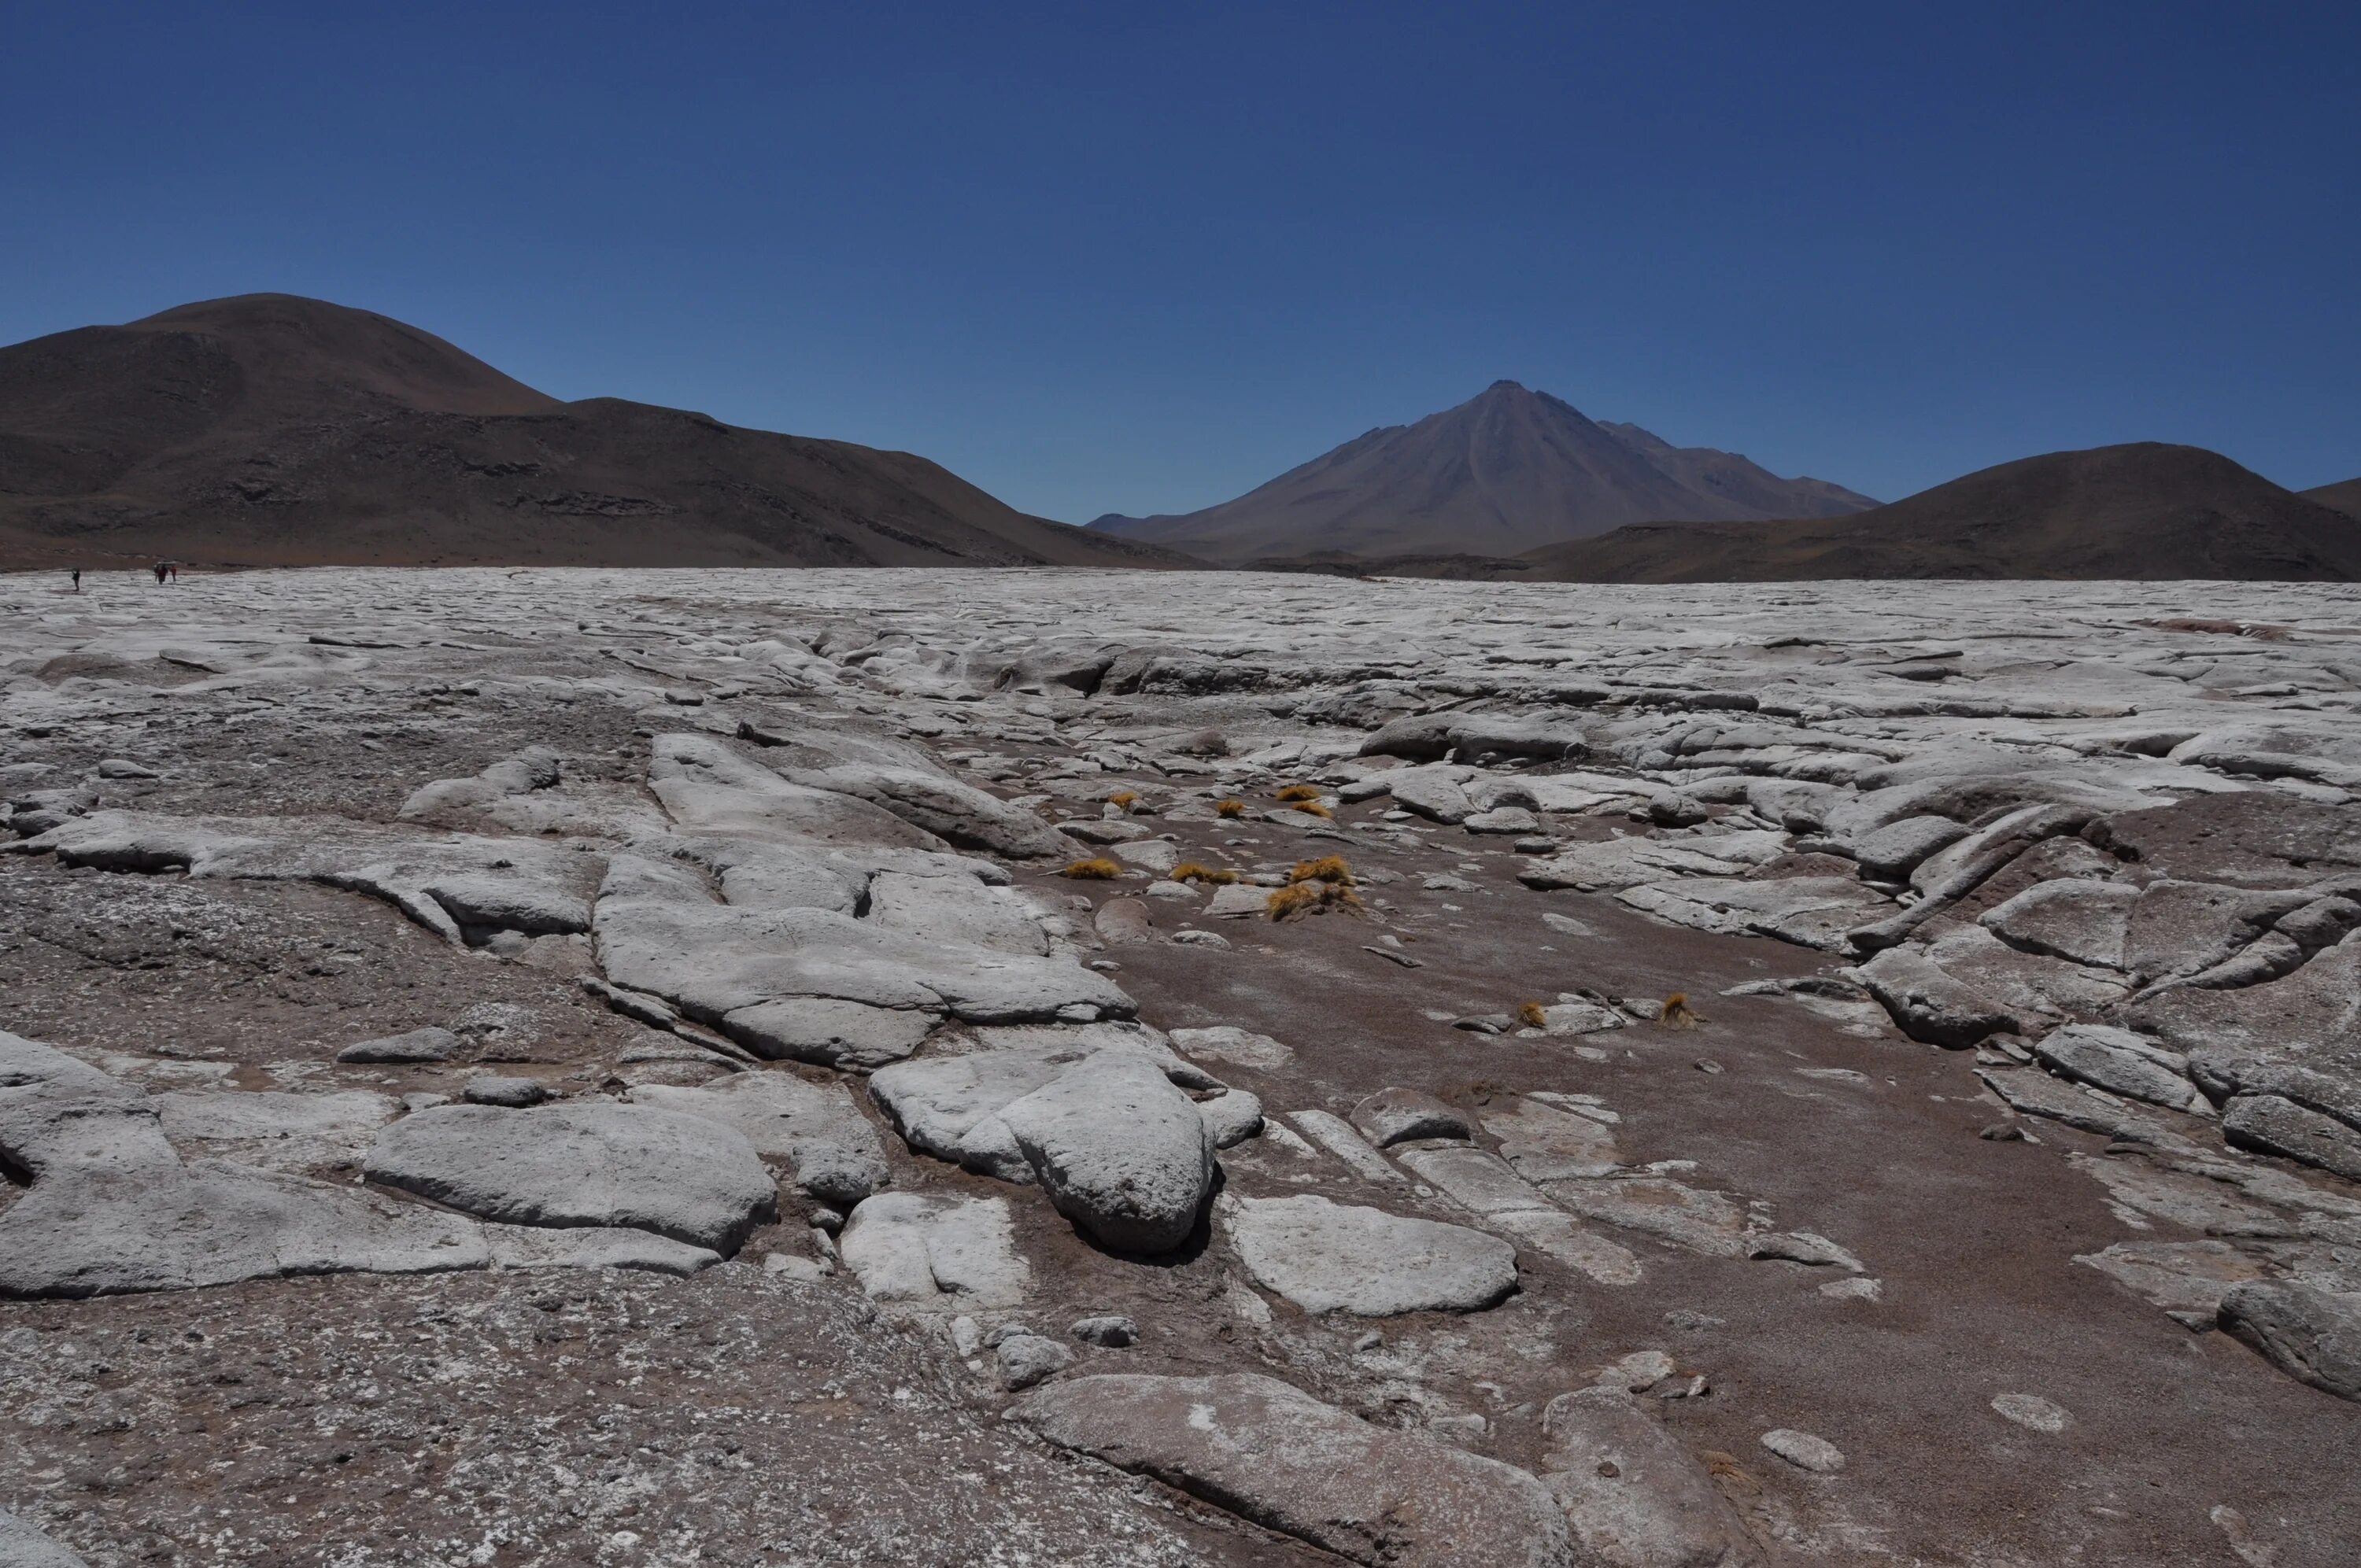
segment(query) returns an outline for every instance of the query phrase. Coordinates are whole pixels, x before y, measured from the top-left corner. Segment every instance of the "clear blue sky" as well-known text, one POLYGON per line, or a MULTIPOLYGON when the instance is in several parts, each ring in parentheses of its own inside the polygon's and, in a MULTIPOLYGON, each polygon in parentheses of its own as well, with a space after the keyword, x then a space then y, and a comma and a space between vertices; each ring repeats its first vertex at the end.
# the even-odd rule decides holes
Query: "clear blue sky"
POLYGON ((1219 6, 825 5, 116 6, 0 0, 0 341, 254 290, 313 294, 413 321, 560 397, 611 394, 699 409, 735 422, 917 450, 1024 508, 1064 519, 1209 505, 1374 425, 1413 420, 1509 377, 1683 443, 1718 445, 1889 497, 2031 452, 2141 438, 2203 444, 2299 488, 2361 475, 2361 6, 2344 5, 1318 5, 1219 6))

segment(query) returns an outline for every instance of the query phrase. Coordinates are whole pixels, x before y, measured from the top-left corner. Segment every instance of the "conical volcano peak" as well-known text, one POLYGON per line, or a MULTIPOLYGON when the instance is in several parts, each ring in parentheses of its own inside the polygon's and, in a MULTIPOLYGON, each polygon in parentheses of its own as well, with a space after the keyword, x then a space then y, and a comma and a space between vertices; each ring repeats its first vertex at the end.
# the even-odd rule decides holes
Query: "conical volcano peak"
POLYGON ((1507 555, 1641 521, 1675 520, 1747 521, 1842 514, 1875 504, 1870 499, 1815 479, 1785 479, 1740 457, 1708 448, 1676 448, 1633 425, 1600 425, 1558 397, 1502 378, 1466 402, 1410 424, 1374 430, 1233 501, 1184 516, 1100 519, 1097 527, 1227 563, 1343 551, 1372 556, 1444 552, 1507 555))

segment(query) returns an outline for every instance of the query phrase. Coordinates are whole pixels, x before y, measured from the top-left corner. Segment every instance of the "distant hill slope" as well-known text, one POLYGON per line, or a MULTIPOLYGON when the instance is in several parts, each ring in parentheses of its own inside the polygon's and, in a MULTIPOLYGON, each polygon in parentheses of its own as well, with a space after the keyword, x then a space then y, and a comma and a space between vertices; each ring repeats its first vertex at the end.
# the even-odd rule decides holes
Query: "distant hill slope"
POLYGON ((2361 520, 2282 488, 2221 455, 2189 446, 2145 443, 2044 455, 1982 470, 1885 506, 1838 519, 1789 520, 1764 523, 1652 522, 1525 553, 1519 576, 1544 581, 1683 582, 1856 578, 1957 578, 2344 580, 2361 578, 2361 520))
POLYGON ((1154 547, 1019 513, 931 462, 907 454, 727 426, 705 415, 605 398, 566 403, 523 385, 434 335, 370 312, 268 293, 192 304, 122 326, 84 327, 0 349, 0 566, 91 565, 157 559, 249 565, 1170 565, 1192 564, 1154 547))
POLYGON ((1229 563, 1343 551, 1366 555, 1471 552, 1503 556, 1627 523, 1662 518, 1743 519, 1835 515, 1875 505, 1871 499, 1819 479, 1784 479, 1741 456, 1704 448, 1676 448, 1637 426, 1595 422, 1558 399, 1501 380, 1470 401, 1409 425, 1376 429, 1235 499, 1197 512, 1146 518, 1102 517, 1091 528, 1229 563))
POLYGON ((2361 477, 2353 479, 2311 488, 2299 492, 2303 498, 2361 519, 2361 477))

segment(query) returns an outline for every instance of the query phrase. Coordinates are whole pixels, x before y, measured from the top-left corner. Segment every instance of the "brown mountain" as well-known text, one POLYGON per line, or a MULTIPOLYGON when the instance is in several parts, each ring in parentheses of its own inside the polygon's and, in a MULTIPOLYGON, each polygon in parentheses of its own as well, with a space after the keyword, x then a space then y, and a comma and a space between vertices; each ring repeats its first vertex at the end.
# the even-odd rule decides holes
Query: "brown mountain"
POLYGON ((2044 455, 1979 471, 1891 504, 1837 519, 1801 519, 1762 523, 1651 522, 1531 551, 1504 574, 1543 580, 1612 582, 1682 582, 1861 578, 1954 578, 2343 580, 2361 579, 2361 520, 2287 490, 2217 454, 2185 445, 2143 443, 2044 455))
POLYGON ((2304 498, 2357 518, 2361 518, 2361 477, 2352 479, 2314 488, 2299 492, 2304 498))
POLYGON ((0 565, 93 565, 156 559, 254 565, 1185 565, 1157 548, 1020 513, 934 464, 907 454, 728 426, 703 414, 604 398, 565 403, 516 381, 439 338, 381 315, 298 297, 263 294, 192 304, 122 326, 88 326, 0 349, 0 565))
POLYGON ((1229 563, 1343 551, 1363 555, 1472 552, 1500 556, 1659 517, 1743 519, 1836 515, 1875 505, 1870 499, 1819 479, 1784 479, 1739 455, 1705 448, 1677 448, 1635 425, 1598 423, 1555 398, 1503 379, 1470 401, 1409 425, 1376 429, 1235 499, 1189 514, 1098 518, 1092 528, 1229 563))

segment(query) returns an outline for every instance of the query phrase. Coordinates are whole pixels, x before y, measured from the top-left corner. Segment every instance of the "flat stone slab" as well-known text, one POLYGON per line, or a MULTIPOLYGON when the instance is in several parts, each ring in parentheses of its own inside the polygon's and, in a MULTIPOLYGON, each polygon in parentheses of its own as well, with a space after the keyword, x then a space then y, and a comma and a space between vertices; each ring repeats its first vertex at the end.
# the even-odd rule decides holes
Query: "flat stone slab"
POLYGON ((870 1298, 912 1311, 951 1313, 1014 1307, 1024 1301, 1030 1283, 1030 1268, 1016 1247, 1008 1204, 1005 1199, 891 1192, 870 1197, 853 1211, 839 1240, 840 1254, 870 1298))
POLYGON ((1546 1488, 1530 1474, 1417 1434, 1378 1428, 1271 1377, 1240 1374, 1208 1377, 1114 1376, 1068 1377, 1051 1384, 1014 1407, 1014 1419, 1056 1446, 1083 1453, 1131 1473, 1148 1475, 1254 1523, 1372 1568, 1566 1568, 1568 1527, 1546 1488))
POLYGON ((742 1134, 758 1155, 790 1161, 799 1188, 822 1201, 849 1209, 889 1183, 890 1173, 877 1133, 842 1084, 810 1084, 786 1071, 749 1071, 702 1088, 641 1084, 629 1092, 630 1102, 714 1120, 742 1134))
POLYGON ((1475 1311, 1499 1304, 1518 1288, 1514 1247, 1482 1232, 1446 1223, 1399 1216, 1372 1208, 1337 1204, 1315 1194, 1272 1199, 1225 1197, 1219 1206, 1223 1232, 1255 1280, 1312 1314, 1341 1311, 1373 1317, 1416 1311, 1475 1311))
POLYGON ((364 1167, 368 1177, 489 1220, 528 1225, 638 1228, 724 1254, 733 1253, 754 1225, 776 1217, 775 1185, 752 1146, 736 1129, 704 1117, 639 1105, 569 1102, 522 1110, 454 1104, 415 1113, 381 1132, 364 1167))

